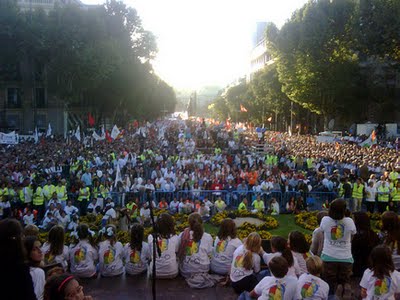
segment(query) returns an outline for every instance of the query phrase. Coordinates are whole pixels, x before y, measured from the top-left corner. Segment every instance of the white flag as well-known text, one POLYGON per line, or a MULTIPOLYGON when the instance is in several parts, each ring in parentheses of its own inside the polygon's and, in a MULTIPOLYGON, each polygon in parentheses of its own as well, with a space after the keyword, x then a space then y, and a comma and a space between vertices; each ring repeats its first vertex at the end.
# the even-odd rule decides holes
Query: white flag
POLYGON ((101 134, 101 140, 104 140, 106 136, 105 133, 104 125, 102 125, 101 134))
POLYGON ((74 135, 78 140, 79 141, 81 141, 81 137, 80 130, 79 124, 74 135))
POLYGON ((117 187, 117 183, 120 182, 122 183, 122 178, 120 168, 119 163, 117 163, 117 171, 115 181, 114 186, 117 187))
POLYGON ((46 134, 46 137, 50 137, 52 134, 52 130, 51 125, 49 122, 48 127, 46 134))
POLYGON ((111 138, 116 139, 120 133, 120 131, 116 125, 115 124, 111 132, 111 138))
POLYGON ((37 128, 36 126, 34 136, 35 143, 38 143, 39 139, 37 128))
POLYGON ((97 141, 101 139, 101 136, 98 135, 96 131, 93 131, 92 137, 97 141))

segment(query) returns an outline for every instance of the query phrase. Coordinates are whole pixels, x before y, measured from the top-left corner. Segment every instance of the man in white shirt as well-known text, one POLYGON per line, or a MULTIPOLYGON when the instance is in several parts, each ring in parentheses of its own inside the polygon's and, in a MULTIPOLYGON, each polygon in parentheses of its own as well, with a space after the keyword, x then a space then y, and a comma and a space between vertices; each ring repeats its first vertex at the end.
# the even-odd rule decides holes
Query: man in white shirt
POLYGON ((76 207, 72 205, 72 201, 68 201, 67 205, 64 209, 64 210, 68 216, 69 215, 77 214, 79 213, 79 209, 76 207))

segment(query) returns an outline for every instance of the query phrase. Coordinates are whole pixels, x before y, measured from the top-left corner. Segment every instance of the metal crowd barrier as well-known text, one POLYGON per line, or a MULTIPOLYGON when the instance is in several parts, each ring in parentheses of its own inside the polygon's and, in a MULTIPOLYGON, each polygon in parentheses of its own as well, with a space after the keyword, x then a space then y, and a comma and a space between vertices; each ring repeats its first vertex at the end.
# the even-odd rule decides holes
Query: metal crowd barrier
MULTIPOLYGON (((326 202, 330 203, 333 200, 339 196, 334 192, 313 192, 313 191, 306 193, 295 191, 288 191, 283 193, 279 191, 257 192, 250 190, 229 191, 225 190, 211 190, 181 191, 169 192, 161 191, 147 192, 143 191, 137 192, 109 192, 106 197, 110 197, 117 206, 124 206, 130 198, 138 199, 141 204, 149 200, 159 203, 163 198, 169 203, 176 197, 178 201, 188 199, 193 201, 198 200, 202 201, 206 199, 213 201, 215 201, 220 198, 231 208, 237 208, 245 197, 248 201, 248 206, 249 208, 258 195, 264 202, 266 208, 269 207, 271 199, 274 198, 279 202, 282 213, 286 210, 286 205, 293 196, 296 201, 301 196, 307 205, 308 210, 321 210, 326 202)), ((76 200, 76 195, 69 194, 69 199, 76 200)))

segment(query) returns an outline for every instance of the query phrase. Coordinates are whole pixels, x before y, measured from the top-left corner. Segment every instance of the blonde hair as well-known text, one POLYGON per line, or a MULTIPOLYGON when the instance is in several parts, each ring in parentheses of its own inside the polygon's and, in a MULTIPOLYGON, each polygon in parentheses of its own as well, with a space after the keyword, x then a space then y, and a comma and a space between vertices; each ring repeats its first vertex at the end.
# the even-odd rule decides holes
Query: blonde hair
POLYGON ((311 256, 307 258, 306 262, 306 266, 309 273, 315 276, 316 276, 320 275, 323 271, 323 263, 319 256, 311 256))
POLYGON ((253 266, 253 252, 258 253, 260 249, 261 245, 261 238, 259 234, 255 232, 251 233, 250 233, 245 242, 245 247, 247 251, 246 252, 243 261, 243 265, 246 270, 251 270, 253 266))

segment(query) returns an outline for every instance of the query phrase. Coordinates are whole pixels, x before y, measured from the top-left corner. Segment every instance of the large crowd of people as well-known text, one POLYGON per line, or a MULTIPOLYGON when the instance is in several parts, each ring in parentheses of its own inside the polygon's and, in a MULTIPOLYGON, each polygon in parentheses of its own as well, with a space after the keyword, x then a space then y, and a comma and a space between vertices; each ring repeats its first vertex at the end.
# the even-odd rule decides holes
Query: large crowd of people
POLYGON ((39 142, 29 141, 1 148, 0 171, 0 235, 4 257, 14 257, 2 263, 2 268, 13 267, 12 275, 0 281, 18 280, 24 288, 20 299, 67 299, 70 292, 79 295, 80 299, 88 299, 76 279, 82 278, 118 276, 124 273, 135 276, 151 271, 151 264, 156 263, 158 278, 174 278, 180 274, 192 288, 210 287, 218 283, 230 284, 241 299, 328 299, 328 295, 347 298, 392 299, 399 291, 399 257, 397 247, 400 224, 397 216, 400 198, 400 160, 397 147, 384 142, 372 147, 362 147, 351 139, 344 139, 331 143, 317 143, 314 136, 304 136, 259 130, 246 125, 207 124, 203 121, 159 121, 134 125, 115 140, 95 140, 87 137, 81 142, 72 138, 42 138, 39 142), (260 236, 253 232, 243 242, 237 238, 235 223, 229 219, 223 220, 216 240, 204 231, 203 222, 207 222, 212 214, 228 209, 250 210, 275 215, 281 213, 296 213, 307 210, 307 195, 313 191, 332 195, 322 206, 327 209, 319 214, 320 226, 314 231, 312 244, 308 245, 303 234, 296 231, 290 233, 287 240, 283 237, 272 237, 270 249, 263 249, 260 236), (160 233, 156 240, 161 252, 156 258, 152 258, 153 236, 144 240, 144 227, 150 226, 150 208, 167 210, 156 219, 160 233), (103 225, 95 241, 88 226, 80 222, 80 217, 88 214, 101 215, 103 225), (382 213, 382 234, 378 236, 372 231, 366 211, 382 213), (180 233, 176 233, 172 214, 187 213, 189 227, 180 233), (355 295, 350 286, 352 273, 360 279, 361 295, 355 295), (116 239, 117 230, 130 231, 130 242, 124 245, 116 239), (48 231, 48 241, 41 246, 36 231, 48 231), (64 245, 66 231, 72 232, 73 240, 70 245, 64 245), (45 274, 42 266, 52 266, 50 274, 45 274), (253 146, 264 145, 261 151, 253 146), (367 263, 371 255, 373 264, 367 263))

